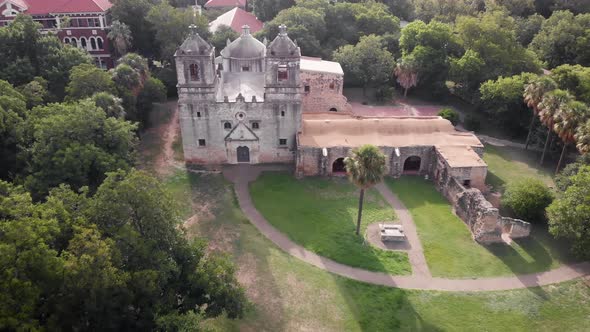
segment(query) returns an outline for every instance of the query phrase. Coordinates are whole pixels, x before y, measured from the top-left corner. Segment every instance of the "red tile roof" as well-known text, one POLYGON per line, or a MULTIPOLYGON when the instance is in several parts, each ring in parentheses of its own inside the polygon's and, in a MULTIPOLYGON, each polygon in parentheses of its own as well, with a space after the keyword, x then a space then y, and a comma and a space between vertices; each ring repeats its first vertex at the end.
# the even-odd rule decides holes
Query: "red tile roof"
POLYGON ((51 13, 72 13, 95 12, 103 12, 109 9, 113 5, 107 0, 24 0, 28 7, 27 14, 35 15, 39 15, 51 13))
POLYGON ((243 10, 243 9, 237 7, 221 15, 216 19, 210 23, 210 29, 213 33, 221 25, 226 25, 232 28, 236 33, 241 34, 242 32, 242 27, 245 25, 249 25, 251 33, 255 33, 259 31, 263 28, 263 23, 259 20, 252 14, 243 10))
POLYGON ((246 4, 246 0, 210 0, 204 5, 206 9, 207 8, 229 7, 240 7, 245 8, 246 4))

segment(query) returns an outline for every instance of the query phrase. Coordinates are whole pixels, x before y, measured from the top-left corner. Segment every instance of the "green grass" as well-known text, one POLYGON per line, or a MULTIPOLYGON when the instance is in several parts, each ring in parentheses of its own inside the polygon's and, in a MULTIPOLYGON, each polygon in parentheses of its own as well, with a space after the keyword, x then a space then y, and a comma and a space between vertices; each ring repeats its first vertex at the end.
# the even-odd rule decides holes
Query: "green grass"
POLYGON ((259 233, 245 218, 238 207, 231 186, 220 175, 196 175, 179 171, 166 182, 185 211, 193 210, 199 221, 189 227, 191 234, 204 236, 209 239, 214 247, 222 247, 231 254, 238 267, 237 272, 251 302, 243 319, 233 321, 224 317, 207 320, 206 325, 216 331, 389 331, 393 330, 414 331, 553 331, 557 330, 574 331, 585 331, 590 324, 590 289, 580 281, 529 289, 497 292, 461 293, 422 291, 411 291, 370 285, 339 277, 302 262, 279 249, 259 233))
MULTIPOLYGON (((258 180, 251 184, 250 190, 254 204, 270 223, 297 243, 318 254, 347 265, 374 271, 380 271, 398 275, 409 274, 411 270, 406 253, 381 250, 364 243, 364 237, 354 235, 358 208, 358 190, 344 178, 327 179, 317 178, 306 178, 298 181, 290 174, 274 172, 262 174, 258 180)), ((381 197, 376 190, 366 191, 361 228, 362 235, 368 224, 381 221, 390 221, 395 218, 394 211, 381 197)))
POLYGON ((457 216, 453 214, 449 203, 440 193, 435 190, 433 183, 418 177, 403 177, 399 179, 386 178, 386 183, 399 197, 410 212, 417 227, 419 236, 423 247, 425 256, 431 272, 434 276, 460 278, 498 276, 539 272, 555 268, 568 260, 567 249, 563 244, 553 239, 542 226, 535 226, 530 237, 514 241, 512 247, 504 244, 481 245, 472 240, 471 234, 466 225, 457 216))
POLYGON ((544 168, 540 167, 538 163, 539 159, 538 153, 531 151, 525 151, 521 149, 506 147, 498 147, 486 144, 483 159, 488 165, 488 171, 486 183, 492 186, 494 190, 503 191, 504 187, 507 183, 513 182, 526 177, 538 178, 551 188, 555 186, 553 179, 549 170, 544 168))

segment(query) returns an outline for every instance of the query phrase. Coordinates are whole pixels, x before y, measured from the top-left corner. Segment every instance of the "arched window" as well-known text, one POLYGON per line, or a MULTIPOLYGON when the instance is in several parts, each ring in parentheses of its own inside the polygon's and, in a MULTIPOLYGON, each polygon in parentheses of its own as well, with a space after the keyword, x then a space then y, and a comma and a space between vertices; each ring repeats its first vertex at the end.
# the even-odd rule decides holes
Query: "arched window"
POLYGON ((90 42, 91 50, 97 50, 97 46, 96 41, 94 37, 90 37, 90 42))
POLYGON ((278 71, 277 75, 278 81, 283 81, 288 80, 288 70, 286 65, 279 65, 278 67, 278 71))
POLYGON ((229 122, 225 122, 224 125, 224 129, 230 129, 232 128, 232 124, 229 122))
POLYGON ((101 37, 97 37, 96 39, 98 48, 99 50, 103 50, 104 46, 103 45, 103 39, 101 37))
POLYGON ((87 41, 85 37, 81 37, 80 40, 80 47, 83 49, 87 49, 87 41))
POLYGON ((190 64, 189 68, 190 78, 191 81, 199 81, 200 79, 199 70, 199 66, 196 64, 190 64))
POLYGON ((332 112, 337 112, 337 109, 335 108, 330 108, 329 111, 332 112))
POLYGON ((71 45, 75 47, 78 47, 77 39, 74 37, 72 37, 71 40, 71 45))
POLYGON ((70 44, 70 38, 66 37, 64 39, 64 43, 69 44, 70 44))

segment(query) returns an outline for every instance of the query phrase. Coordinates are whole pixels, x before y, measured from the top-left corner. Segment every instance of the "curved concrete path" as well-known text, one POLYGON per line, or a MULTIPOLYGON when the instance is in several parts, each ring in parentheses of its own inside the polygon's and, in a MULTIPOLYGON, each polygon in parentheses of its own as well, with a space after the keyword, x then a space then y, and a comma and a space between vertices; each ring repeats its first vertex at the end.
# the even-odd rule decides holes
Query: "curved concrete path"
POLYGON ((271 225, 254 206, 249 191, 249 183, 253 181, 264 171, 270 171, 289 170, 284 166, 265 165, 261 166, 240 165, 225 168, 223 173, 227 179, 233 182, 239 205, 246 216, 255 227, 265 236, 283 250, 291 255, 317 267, 341 276, 372 284, 408 289, 425 290, 456 291, 483 291, 506 290, 539 286, 562 282, 585 276, 590 274, 590 262, 566 265, 550 271, 510 277, 479 278, 469 279, 449 279, 433 277, 429 273, 419 240, 409 212, 388 188, 382 185, 377 187, 384 197, 395 209, 405 227, 412 247, 409 251, 410 259, 414 273, 409 276, 396 276, 378 272, 374 272, 348 266, 318 255, 293 242, 286 236, 271 225))

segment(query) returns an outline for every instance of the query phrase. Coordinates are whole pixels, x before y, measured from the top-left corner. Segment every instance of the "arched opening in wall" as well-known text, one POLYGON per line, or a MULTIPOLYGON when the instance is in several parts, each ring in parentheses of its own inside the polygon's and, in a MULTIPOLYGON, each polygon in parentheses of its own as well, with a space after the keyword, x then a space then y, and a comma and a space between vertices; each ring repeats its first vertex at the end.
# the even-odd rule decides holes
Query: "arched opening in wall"
POLYGON ((189 68, 190 80, 193 81, 198 81, 200 80, 199 73, 199 68, 198 64, 190 64, 189 68))
POLYGON ((103 39, 99 37, 96 38, 98 48, 99 50, 103 50, 103 39))
POLYGON ((250 161, 250 159, 249 148, 245 146, 241 146, 237 148, 237 162, 240 163, 249 163, 250 161))
POLYGON ((339 111, 335 108, 330 108, 329 111, 332 112, 336 112, 339 111))
POLYGON ((338 158, 333 162, 332 169, 332 173, 345 173, 346 171, 344 160, 344 158, 338 158))
POLYGON ((64 37, 64 43, 69 44, 70 44, 70 38, 66 37, 65 39, 64 37))
POLYGON ((72 37, 71 40, 71 45, 75 47, 78 47, 77 39, 74 37, 72 37))
POLYGON ((87 41, 85 37, 81 37, 80 40, 80 45, 82 49, 87 49, 87 41))
POLYGON ((232 128, 232 124, 229 122, 225 122, 224 125, 224 129, 230 129, 232 128))
POLYGON ((94 37, 90 37, 90 42, 91 50, 97 50, 97 48, 96 39, 94 37))
POLYGON ((417 156, 411 156, 406 159, 404 163, 403 172, 407 174, 417 174, 420 169, 421 165, 421 158, 417 156))

